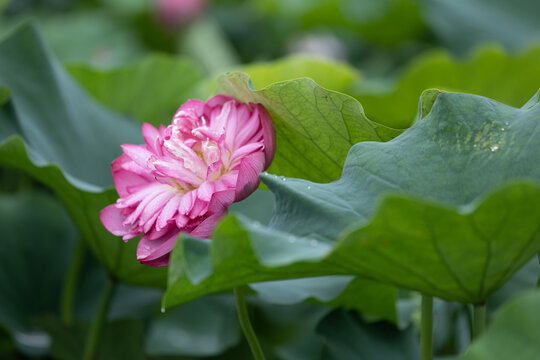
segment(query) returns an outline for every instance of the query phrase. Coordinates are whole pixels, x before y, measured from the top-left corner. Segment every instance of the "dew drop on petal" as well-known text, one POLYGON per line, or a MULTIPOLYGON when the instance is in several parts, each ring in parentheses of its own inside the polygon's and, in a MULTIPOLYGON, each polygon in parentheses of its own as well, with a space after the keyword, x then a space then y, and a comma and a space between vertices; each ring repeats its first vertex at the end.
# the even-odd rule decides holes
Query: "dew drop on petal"
POLYGON ((311 188, 310 184, 309 186, 308 184, 307 189, 310 190, 311 188))

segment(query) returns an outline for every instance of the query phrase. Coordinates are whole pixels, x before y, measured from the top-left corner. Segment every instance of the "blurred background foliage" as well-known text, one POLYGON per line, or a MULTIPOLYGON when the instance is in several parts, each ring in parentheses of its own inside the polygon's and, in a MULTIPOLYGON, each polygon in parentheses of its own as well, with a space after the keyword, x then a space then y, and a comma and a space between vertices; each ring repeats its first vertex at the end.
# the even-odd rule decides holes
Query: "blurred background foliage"
MULTIPOLYGON (((533 0, 243 0, 0 0, 0 38, 4 38, 18 25, 35 18, 45 42, 77 82, 99 103, 140 123, 167 124, 176 108, 190 97, 209 98, 218 88, 217 75, 238 70, 248 73, 255 88, 260 89, 275 82, 308 76, 321 86, 353 96, 361 102, 369 119, 397 128, 406 128, 414 121, 421 91, 432 87, 483 95, 513 106, 521 106, 540 87, 540 2, 533 0)), ((0 261, 0 358, 5 359, 43 358, 80 359, 86 333, 107 278, 106 272, 88 249, 77 250, 78 230, 51 192, 22 173, 1 169, 0 174, 0 227, 2 231, 0 261), (71 319, 60 312, 65 278, 74 251, 84 252, 71 319)), ((414 359, 418 357, 417 327, 418 321, 418 295, 402 291, 391 298, 392 317, 358 311, 353 299, 363 293, 350 279, 341 279, 340 295, 321 302, 313 288, 301 288, 286 305, 254 286, 250 303, 256 328, 269 359, 414 359), (392 318, 394 323, 380 320, 392 318)), ((99 355, 100 359, 245 359, 251 355, 240 334, 230 293, 203 297, 161 314, 160 309, 162 290, 121 284, 115 292, 99 355)), ((456 358, 468 345, 471 309, 461 304, 437 301, 435 305, 435 349, 440 359, 456 358)), ((489 310, 492 315, 510 298, 536 285, 539 272, 538 261, 533 260, 493 297, 489 310)), ((267 223, 273 206, 273 197, 261 189, 252 197, 232 209, 267 223)), ((6 95, 0 87, 0 105, 6 95)))

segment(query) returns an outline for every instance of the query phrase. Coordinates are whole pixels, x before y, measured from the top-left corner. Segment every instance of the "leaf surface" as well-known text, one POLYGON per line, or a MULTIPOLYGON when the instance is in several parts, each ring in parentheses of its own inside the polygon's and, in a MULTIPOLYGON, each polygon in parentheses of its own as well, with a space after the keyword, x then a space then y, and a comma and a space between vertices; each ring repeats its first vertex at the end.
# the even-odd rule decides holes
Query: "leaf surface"
POLYGON ((141 265, 136 261, 135 252, 136 242, 132 241, 126 245, 118 238, 108 233, 99 221, 99 211, 116 200, 116 191, 107 189, 112 185, 110 162, 121 153, 120 144, 125 143, 142 143, 142 137, 137 127, 123 118, 113 114, 96 104, 77 86, 45 48, 36 28, 31 25, 25 25, 17 30, 12 36, 0 43, 0 83, 11 91, 11 100, 0 109, 0 165, 24 171, 52 189, 64 204, 84 238, 109 272, 121 279, 134 284, 156 286, 164 283, 164 269, 155 269, 141 265))
MULTIPOLYGON (((224 290, 244 283, 328 275, 350 275, 363 276, 446 299, 469 303, 482 302, 540 250, 540 183, 540 168, 529 165, 540 162, 540 106, 536 105, 527 109, 516 109, 479 96, 440 92, 427 116, 394 140, 385 143, 365 142, 357 144, 351 149, 340 180, 325 184, 264 174, 260 176, 276 196, 274 215, 268 227, 239 216, 230 216, 218 225, 210 242, 186 237, 179 241, 173 253, 164 305, 170 306, 207 293, 224 290)), ((364 292, 374 296, 370 287, 364 292)))
POLYGON ((373 324, 366 324, 352 314, 339 309, 326 316, 317 327, 317 333, 323 337, 325 345, 322 358, 326 360, 341 359, 339 360, 356 359, 366 360, 370 359, 391 360, 411 360, 418 359, 420 354, 418 340, 412 326, 400 331, 390 324, 382 322, 373 324))
POLYGON ((447 47, 458 53, 465 53, 479 43, 494 42, 498 43, 510 50, 518 50, 526 47, 540 39, 540 26, 537 19, 537 15, 540 11, 540 4, 534 0, 516 0, 512 2, 483 0, 436 0, 425 3, 426 20, 431 28, 447 47))
POLYGON ((202 72, 196 64, 187 59, 163 55, 151 55, 132 65, 128 65, 111 70, 101 70, 85 65, 68 65, 68 71, 94 98, 107 107, 121 113, 132 116, 140 123, 147 122, 157 126, 170 124, 172 117, 179 106, 190 98, 193 86, 202 79, 202 72))
POLYGON ((328 182, 338 178, 351 145, 361 141, 387 141, 398 135, 400 131, 377 124, 366 118, 362 106, 352 97, 333 91, 322 88, 310 79, 296 79, 273 84, 255 92, 250 85, 248 75, 240 73, 221 76, 220 83, 223 91, 245 102, 261 103, 268 110, 275 124, 277 141, 275 157, 269 171, 277 174, 294 177, 299 177, 320 182, 328 182))
POLYGON ((486 330, 469 348, 461 359, 466 360, 503 360, 508 359, 531 360, 537 359, 540 352, 540 342, 538 342, 538 335, 540 331, 540 291, 536 290, 512 300, 502 307, 486 330))
POLYGON ((419 57, 407 66, 392 91, 380 94, 375 94, 369 89, 355 97, 362 103, 368 117, 372 120, 396 128, 405 128, 410 126, 414 120, 417 110, 418 98, 425 89, 434 88, 451 91, 457 91, 485 96, 515 107, 520 107, 530 98, 531 94, 537 91, 540 83, 540 47, 533 47, 522 53, 513 55, 506 53, 497 47, 485 46, 471 54, 466 60, 459 60, 443 51, 433 51, 419 57))

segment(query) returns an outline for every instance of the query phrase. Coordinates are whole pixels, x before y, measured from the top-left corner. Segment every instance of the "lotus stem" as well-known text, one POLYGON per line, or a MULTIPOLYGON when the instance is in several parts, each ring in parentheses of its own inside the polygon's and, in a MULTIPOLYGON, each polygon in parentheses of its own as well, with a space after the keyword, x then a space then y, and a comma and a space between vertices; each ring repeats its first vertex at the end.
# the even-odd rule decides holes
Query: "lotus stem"
POLYGON ((71 325, 73 321, 73 304, 76 293, 77 283, 84 257, 85 249, 85 245, 82 239, 79 239, 75 247, 64 282, 61 294, 60 312, 62 323, 65 325, 71 325))
POLYGON ((474 305, 474 317, 473 326, 472 339, 476 339, 483 331, 485 327, 486 321, 486 305, 484 301, 483 303, 477 304, 474 305))
POLYGON ((420 331, 421 343, 421 360, 433 360, 433 297, 428 295, 422 294, 421 309, 421 327, 420 331))
POLYGON ((97 357, 101 335, 106 319, 115 286, 115 281, 111 280, 108 280, 102 295, 96 315, 90 328, 87 336, 82 359, 85 360, 95 360, 97 357))
POLYGON ((265 357, 251 323, 249 317, 246 304, 243 293, 240 287, 235 287, 234 292, 238 316, 240 323, 241 327, 251 349, 251 351, 255 360, 264 360, 265 357))

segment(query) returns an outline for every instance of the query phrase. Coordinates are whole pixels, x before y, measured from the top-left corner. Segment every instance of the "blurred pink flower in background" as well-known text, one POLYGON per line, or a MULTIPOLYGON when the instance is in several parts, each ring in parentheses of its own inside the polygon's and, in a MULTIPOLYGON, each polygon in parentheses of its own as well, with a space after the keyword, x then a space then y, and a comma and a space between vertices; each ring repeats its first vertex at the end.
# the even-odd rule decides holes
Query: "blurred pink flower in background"
POLYGON ((146 123, 142 127, 145 145, 122 145, 124 154, 112 162, 112 173, 119 198, 116 203, 108 206, 101 211, 100 218, 106 229, 126 241, 142 234, 137 250, 137 259, 143 263, 154 266, 168 266, 169 255, 180 232, 186 232, 197 237, 208 238, 216 224, 225 214, 229 205, 243 199, 257 189, 259 182, 258 174, 268 168, 273 158, 275 149, 275 135, 272 120, 264 107, 259 104, 246 104, 226 95, 217 95, 205 103, 199 100, 190 100, 181 106, 174 116, 171 125, 157 129, 146 123))
POLYGON ((206 8, 206 0, 156 0, 155 5, 156 14, 160 23, 169 28, 174 28, 191 23, 193 21, 203 14, 206 8))

